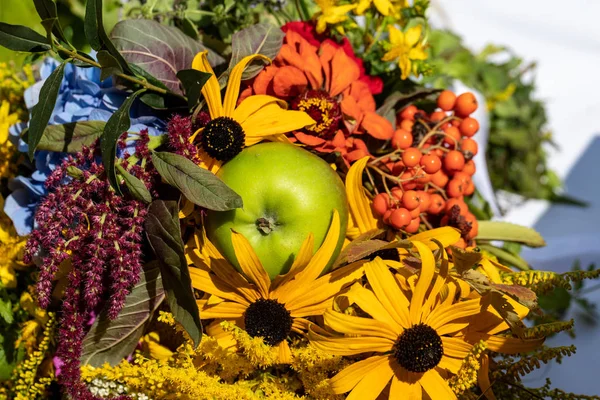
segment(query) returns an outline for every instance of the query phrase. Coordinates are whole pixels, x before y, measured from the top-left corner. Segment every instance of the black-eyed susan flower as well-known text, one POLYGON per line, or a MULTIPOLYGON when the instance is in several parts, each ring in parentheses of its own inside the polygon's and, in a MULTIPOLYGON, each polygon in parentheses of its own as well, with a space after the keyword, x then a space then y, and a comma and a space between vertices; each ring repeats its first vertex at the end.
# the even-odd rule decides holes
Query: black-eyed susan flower
POLYGON ((309 323, 307 317, 321 315, 332 306, 334 296, 338 294, 342 288, 363 277, 362 262, 355 263, 320 276, 333 254, 336 247, 340 229, 340 219, 336 210, 327 235, 320 249, 313 255, 313 235, 309 235, 302 245, 288 273, 276 277, 272 282, 247 239, 239 233, 232 232, 232 242, 242 273, 238 272, 218 251, 202 232, 197 235, 197 247, 188 251, 188 257, 197 268, 190 268, 193 287, 211 295, 206 298, 198 301, 201 319, 231 320, 253 337, 262 337, 264 343, 279 348, 279 362, 284 363, 290 362, 291 355, 287 340, 291 332, 304 333, 309 323))
POLYGON ((236 106, 239 94, 242 75, 247 65, 253 60, 258 58, 269 61, 267 57, 257 54, 245 57, 233 68, 229 77, 224 99, 222 100, 219 82, 207 59, 207 51, 197 54, 193 61, 192 67, 197 70, 212 74, 201 90, 206 101, 211 119, 206 126, 196 131, 192 138, 199 138, 201 158, 205 167, 215 173, 223 163, 231 159, 240 152, 246 146, 250 146, 264 140, 280 140, 287 141, 285 133, 299 129, 315 124, 314 120, 303 111, 287 110, 287 103, 274 97, 266 95, 256 95, 245 98, 240 104, 236 106))
POLYGON ((437 274, 435 258, 430 248, 421 241, 412 242, 421 257, 421 269, 416 281, 408 279, 408 288, 403 288, 384 262, 379 257, 363 266, 371 289, 356 284, 343 296, 373 318, 350 315, 331 310, 324 313, 324 322, 329 328, 346 336, 334 336, 317 327, 310 326, 309 337, 315 346, 332 354, 350 356, 365 354, 370 356, 344 369, 329 381, 335 393, 349 393, 347 399, 375 399, 389 386, 389 399, 409 398, 454 399, 457 397, 447 383, 448 376, 457 372, 474 344, 484 339, 492 351, 515 352, 526 351, 540 345, 540 340, 523 341, 509 337, 493 336, 489 331, 480 331, 468 341, 463 332, 477 318, 487 304, 482 296, 460 302, 452 295, 441 295, 448 273, 447 263, 442 263, 441 271, 437 274))

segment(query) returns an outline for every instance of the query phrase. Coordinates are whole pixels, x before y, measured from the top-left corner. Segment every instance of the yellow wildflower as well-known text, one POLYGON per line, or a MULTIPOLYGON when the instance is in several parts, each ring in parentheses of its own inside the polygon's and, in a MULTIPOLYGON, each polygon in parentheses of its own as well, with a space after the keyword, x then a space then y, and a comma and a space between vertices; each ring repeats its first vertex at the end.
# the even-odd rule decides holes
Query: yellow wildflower
POLYGON ((345 21, 348 19, 348 13, 358 7, 354 4, 338 5, 336 0, 314 0, 321 10, 318 15, 316 29, 317 33, 322 34, 326 29, 327 25, 335 25, 345 21))
POLYGON ((10 104, 7 100, 3 100, 0 106, 0 144, 4 144, 8 139, 9 131, 9 127, 14 124, 18 122, 18 115, 15 113, 10 113, 10 104))
POLYGON ((405 34, 394 26, 390 26, 389 29, 391 48, 382 58, 383 61, 391 61, 397 59, 401 70, 401 79, 407 79, 411 73, 416 73, 416 65, 411 62, 415 60, 424 60, 428 57, 424 50, 421 40, 420 42, 422 30, 421 24, 409 29, 405 34))
POLYGON ((390 0, 358 0, 358 4, 355 13, 361 16, 368 9, 373 5, 382 15, 387 16, 391 14, 397 14, 400 9, 408 6, 407 0, 401 0, 400 4, 396 5, 390 0))

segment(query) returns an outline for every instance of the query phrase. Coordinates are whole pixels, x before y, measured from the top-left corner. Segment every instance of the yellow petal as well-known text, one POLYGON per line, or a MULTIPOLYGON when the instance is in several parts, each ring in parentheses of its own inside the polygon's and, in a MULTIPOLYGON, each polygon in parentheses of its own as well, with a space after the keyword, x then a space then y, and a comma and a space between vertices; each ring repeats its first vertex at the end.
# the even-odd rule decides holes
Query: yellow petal
POLYGON ((480 389, 484 394, 487 400, 496 400, 495 396, 492 389, 489 377, 489 356, 485 353, 480 360, 481 367, 478 372, 478 384, 480 389))
POLYGON ((414 47, 418 42, 421 36, 422 29, 421 25, 418 25, 414 27, 409 29, 408 30, 405 35, 405 42, 408 47, 414 47))
POLYGON ((325 324, 335 331, 349 335, 372 336, 390 339, 390 344, 392 347, 394 343, 398 338, 398 333, 394 331, 386 324, 370 318, 366 318, 343 314, 332 310, 327 310, 324 315, 325 324))
POLYGON ((309 330, 309 339, 314 346, 322 350, 335 355, 354 355, 369 352, 375 352, 384 353, 392 350, 393 342, 390 345, 390 340, 384 338, 364 336, 365 337, 326 337, 316 333, 311 327, 309 330))
POLYGON ((409 315, 409 307, 410 303, 406 297, 401 291, 389 269, 378 256, 373 262, 366 263, 364 267, 367 278, 377 297, 381 304, 395 321, 399 325, 406 329, 412 326, 409 315))
POLYGON ((390 0, 373 0, 374 4, 377 9, 382 15, 387 16, 392 12, 393 12, 394 7, 390 0))
POLYGON ((252 115, 264 107, 273 103, 277 105, 282 109, 287 109, 287 103, 284 101, 268 95, 253 95, 244 99, 233 112, 230 116, 239 123, 242 124, 252 115))
POLYGON ((278 347, 279 353, 279 363, 284 364, 290 364, 292 361, 292 356, 290 348, 288 344, 287 340, 283 340, 279 345, 278 347))
POLYGON ((367 156, 355 162, 351 167, 346 177, 346 188, 349 206, 350 214, 355 224, 358 228, 361 234, 377 228, 377 224, 378 220, 373 215, 370 202, 365 193, 365 190, 362 184, 362 174, 370 157, 367 156))
POLYGON ((288 133, 317 123, 304 111, 288 110, 282 109, 277 103, 269 103, 255 112, 244 121, 241 125, 244 131, 246 138, 246 146, 250 146, 257 143, 267 137, 274 135, 288 133))
POLYGON ((349 285, 362 278, 364 271, 362 262, 358 262, 335 270, 330 273, 319 278, 307 287, 304 287, 304 292, 294 298, 290 298, 285 304, 287 309, 291 312, 293 316, 297 316, 316 315, 314 314, 305 314, 303 309, 312 305, 319 304, 337 295, 342 288, 349 285))
POLYGON ((391 383, 389 399, 422 400, 422 390, 421 385, 417 382, 413 382, 406 379, 402 379, 402 376, 408 374, 404 373, 405 374, 400 373, 400 379, 397 375, 392 379, 392 383, 391 383))
POLYGON ((435 270, 435 260, 432 252, 426 245, 417 241, 413 243, 419 252, 421 259, 421 269, 417 283, 410 304, 410 319, 413 324, 417 324, 421 322, 422 308, 425 296, 434 276, 435 270))
POLYGON ((441 337, 443 345, 444 355, 451 357, 458 358, 462 359, 466 357, 472 348, 472 344, 465 342, 462 338, 456 337, 447 337, 443 336, 441 337))
POLYGON ((442 327, 448 323, 455 320, 479 314, 482 308, 481 298, 477 299, 469 300, 455 303, 447 307, 443 306, 440 306, 433 310, 426 322, 429 325, 434 329, 437 329, 442 327))
POLYGON ((391 369, 389 358, 384 362, 380 363, 372 368, 354 388, 345 400, 373 400, 377 399, 394 375, 394 371, 391 369))
POLYGON ((268 299, 269 297, 270 280, 269 276, 260 262, 250 243, 242 234, 232 231, 232 244, 241 269, 244 274, 257 286, 259 292, 264 299, 268 299))
POLYGON ((447 226, 445 227, 437 228, 430 230, 425 231, 410 237, 409 238, 410 241, 419 241, 424 243, 432 250, 436 250, 440 247, 434 242, 430 239, 435 239, 441 243, 444 248, 454 244, 459 241, 460 237, 460 233, 457 229, 452 227, 447 226))
POLYGON ((245 57, 235 65, 230 74, 224 99, 223 110, 225 116, 232 116, 238 98, 242 75, 245 69, 249 63, 256 59, 260 59, 267 62, 267 64, 271 62, 269 58, 260 54, 254 54, 245 57))
POLYGON ((526 339, 526 340, 510 337, 498 336, 494 336, 476 332, 468 332, 465 336, 465 340, 475 344, 481 340, 486 341, 489 350, 508 354, 516 354, 528 352, 540 347, 544 342, 546 338, 534 339, 526 339))
POLYGON ((392 45, 393 46, 402 45, 404 42, 404 33, 398 29, 393 25, 390 25, 389 28, 390 41, 392 45))
POLYGON ((217 77, 215 75, 213 70, 208 61, 207 57, 208 51, 204 51, 197 54, 194 59, 191 67, 202 72, 213 74, 204 85, 201 91, 207 103, 210 115, 212 119, 224 116, 223 111, 220 87, 217 77))
POLYGON ((438 399, 451 400, 456 399, 456 396, 445 381, 435 369, 431 369, 423 374, 420 380, 421 385, 426 393, 428 394, 431 399, 438 399))
MULTIPOLYGON (((200 315, 202 319, 223 318, 223 319, 232 318, 239 318, 243 315, 247 308, 248 307, 234 302, 227 301, 218 304, 214 306, 204 306, 200 311, 200 315)), ((201 304, 200 302, 199 308, 201 304)))
POLYGON ((358 283, 353 285, 349 291, 341 296, 346 296, 351 304, 356 304, 364 311, 373 317, 375 320, 380 321, 390 326, 393 330, 399 334, 403 329, 403 325, 397 322, 383 306, 372 291, 364 288, 358 283))
POLYGON ((447 370, 454 374, 456 374, 460 369, 462 365, 462 357, 461 359, 444 356, 443 356, 439 363, 437 367, 440 368, 447 370))
POLYGON ((330 379, 330 384, 333 391, 338 394, 346 393, 354 388, 366 375, 370 371, 371 371, 379 365, 388 362, 388 356, 373 356, 364 360, 356 362, 346 368, 330 379))
POLYGON ((288 272, 284 275, 278 275, 273 281, 272 286, 277 289, 272 290, 271 297, 272 299, 278 298, 281 293, 285 292, 287 288, 283 288, 285 284, 294 278, 298 272, 302 271, 310 261, 313 255, 314 243, 314 236, 311 231, 303 243, 295 258, 293 263, 288 272))
POLYGON ((340 219, 338 211, 334 209, 331 223, 327 234, 321 246, 303 270, 297 273, 293 284, 298 287, 308 287, 310 283, 317 279, 321 274, 331 259, 334 252, 335 251, 340 234, 340 219))
POLYGON ((196 289, 218 296, 224 299, 233 301, 247 306, 251 303, 245 297, 238 294, 236 288, 231 286, 228 282, 224 281, 215 275, 211 276, 208 271, 198 268, 189 268, 189 272, 192 280, 192 286, 196 289))

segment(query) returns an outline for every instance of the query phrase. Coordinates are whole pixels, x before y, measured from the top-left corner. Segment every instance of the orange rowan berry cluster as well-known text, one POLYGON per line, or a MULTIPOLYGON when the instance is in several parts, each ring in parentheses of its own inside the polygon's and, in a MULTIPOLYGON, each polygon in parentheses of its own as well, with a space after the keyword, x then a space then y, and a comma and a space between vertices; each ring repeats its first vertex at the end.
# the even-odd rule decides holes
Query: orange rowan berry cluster
POLYGON ((371 163, 372 168, 381 175, 381 185, 377 185, 378 193, 373 198, 373 210, 385 224, 408 233, 416 233, 422 223, 430 227, 450 225, 460 229, 462 236, 459 246, 465 247, 478 233, 478 224, 476 218, 468 209, 463 197, 472 195, 475 189, 472 179, 476 169, 472 158, 478 153, 478 145, 472 138, 479 129, 479 121, 469 116, 476 110, 478 105, 475 96, 468 92, 457 96, 449 90, 444 90, 437 99, 437 110, 429 114, 413 105, 409 105, 398 114, 398 127, 390 143, 392 148, 389 153, 371 163))

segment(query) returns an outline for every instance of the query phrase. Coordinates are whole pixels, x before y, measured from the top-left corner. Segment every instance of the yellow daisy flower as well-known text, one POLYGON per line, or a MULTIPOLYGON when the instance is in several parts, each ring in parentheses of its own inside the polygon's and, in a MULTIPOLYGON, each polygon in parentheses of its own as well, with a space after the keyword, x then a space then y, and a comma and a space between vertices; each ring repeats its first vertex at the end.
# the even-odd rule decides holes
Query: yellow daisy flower
POLYGON ((346 295, 350 304, 355 304, 373 318, 367 318, 345 314, 330 310, 324 313, 324 322, 330 328, 347 336, 332 336, 325 331, 311 325, 308 336, 318 349, 338 355, 350 356, 367 353, 372 355, 355 363, 340 372, 330 380, 333 391, 338 394, 350 392, 347 399, 375 400, 385 388, 389 386, 389 399, 410 398, 457 399, 446 380, 449 374, 455 374, 474 344, 482 340, 486 341, 490 350, 505 352, 524 352, 539 346, 544 340, 522 340, 479 332, 467 338, 462 332, 474 320, 481 319, 480 313, 488 306, 483 297, 457 302, 454 296, 440 296, 448 271, 447 262, 442 264, 442 272, 435 274, 435 257, 427 245, 421 242, 412 242, 420 254, 422 268, 408 296, 389 269, 379 257, 363 266, 372 291, 356 284, 346 295))
POLYGON ((401 79, 407 79, 411 72, 414 73, 414 65, 410 62, 413 60, 425 60, 427 56, 420 41, 422 31, 422 27, 418 25, 410 29, 405 33, 396 28, 392 24, 389 29, 391 48, 382 58, 383 61, 390 61, 398 59, 400 70, 401 68, 401 79))
POLYGON ((228 161, 240 152, 244 146, 250 146, 264 140, 288 140, 284 134, 316 123, 309 115, 302 111, 287 110, 287 103, 274 97, 266 95, 255 95, 247 97, 236 107, 240 89, 242 74, 249 63, 258 58, 269 61, 267 57, 257 54, 245 57, 233 68, 230 74, 224 99, 222 100, 219 82, 207 58, 207 51, 197 53, 192 64, 192 68, 212 75, 203 87, 201 91, 207 103, 211 120, 205 127, 196 131, 192 138, 200 137, 200 154, 204 167, 215 173, 223 163, 228 161))
POLYGON ((279 359, 281 363, 290 363, 291 353, 286 339, 292 331, 299 333, 305 332, 309 322, 305 317, 321 315, 332 306, 334 297, 344 287, 363 277, 362 262, 354 263, 320 277, 323 270, 330 260, 336 247, 340 229, 340 218, 335 210, 327 236, 318 251, 313 255, 314 240, 312 234, 304 241, 288 273, 276 277, 272 282, 247 239, 237 232, 232 232, 232 243, 243 274, 239 273, 218 251, 203 233, 197 235, 197 248, 188 250, 188 258, 197 268, 190 268, 193 287, 210 295, 209 297, 198 301, 201 319, 221 319, 232 320, 252 337, 262 337, 265 344, 279 347, 279 359))
POLYGON ((337 1, 335 0, 314 0, 321 10, 318 16, 316 28, 317 33, 322 34, 326 29, 328 24, 333 25, 338 24, 347 20, 349 12, 355 9, 358 6, 354 4, 340 5, 336 5, 337 1))

